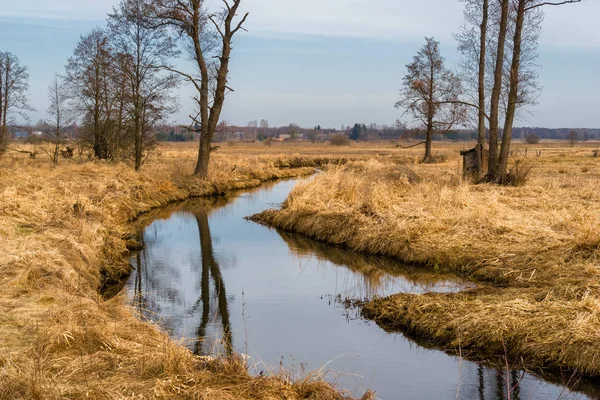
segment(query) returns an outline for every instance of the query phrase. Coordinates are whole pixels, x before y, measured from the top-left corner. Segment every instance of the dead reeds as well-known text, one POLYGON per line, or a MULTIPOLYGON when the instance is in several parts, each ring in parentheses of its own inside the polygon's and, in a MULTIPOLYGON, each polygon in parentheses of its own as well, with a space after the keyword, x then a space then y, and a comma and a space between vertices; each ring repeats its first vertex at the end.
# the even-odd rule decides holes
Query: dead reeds
POLYGON ((449 271, 486 284, 483 288, 458 294, 397 295, 367 304, 363 313, 387 328, 408 331, 447 347, 455 347, 481 355, 502 354, 504 344, 508 348, 510 357, 523 359, 533 367, 565 367, 591 375, 600 375, 600 354, 595 345, 600 339, 600 189, 600 183, 570 169, 573 175, 563 179, 554 173, 556 166, 589 162, 589 154, 562 156, 557 148, 557 156, 549 156, 536 165, 535 172, 513 169, 514 175, 529 178, 528 184, 512 187, 462 182, 452 160, 443 165, 412 165, 408 167, 380 160, 352 162, 343 167, 332 169, 295 189, 279 211, 270 210, 253 217, 255 221, 284 230, 302 234, 317 240, 367 253, 389 256, 437 271, 449 271))
POLYGON ((129 269, 127 243, 128 222, 142 213, 191 196, 207 196, 255 186, 266 180, 313 173, 308 161, 302 168, 279 168, 285 157, 254 155, 215 155, 210 181, 202 182, 189 177, 189 169, 193 162, 194 150, 164 147, 146 165, 141 173, 136 173, 127 165, 92 162, 76 157, 55 167, 46 160, 31 160, 21 155, 4 157, 0 162, 0 343, 0 398, 5 399, 145 399, 297 399, 304 398, 341 399, 342 395, 322 380, 314 377, 291 382, 285 376, 251 377, 242 364, 234 359, 212 360, 197 357, 168 338, 160 329, 136 318, 123 294, 104 302, 98 291, 102 280, 126 274, 129 269))

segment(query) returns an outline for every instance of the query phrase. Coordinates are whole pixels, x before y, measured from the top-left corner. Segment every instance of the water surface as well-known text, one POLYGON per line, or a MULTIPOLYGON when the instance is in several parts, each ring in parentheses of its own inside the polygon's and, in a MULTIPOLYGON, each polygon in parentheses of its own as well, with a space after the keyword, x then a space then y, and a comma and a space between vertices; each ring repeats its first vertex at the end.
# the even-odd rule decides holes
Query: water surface
POLYGON ((253 374, 283 368, 299 372, 320 369, 339 386, 358 396, 371 387, 380 399, 471 399, 494 400, 507 398, 516 399, 551 399, 598 398, 595 385, 580 388, 588 394, 570 392, 565 386, 552 384, 520 371, 497 371, 443 352, 424 348, 399 334, 388 334, 371 322, 362 320, 348 299, 365 299, 401 292, 413 293, 458 291, 469 287, 455 278, 406 268, 391 260, 366 256, 321 244, 302 237, 278 232, 245 220, 245 217, 278 205, 285 199, 297 181, 285 181, 243 194, 231 200, 187 202, 155 214, 140 223, 140 237, 146 248, 131 261, 136 268, 126 286, 132 300, 144 317, 160 323, 171 335, 199 354, 225 355, 235 351, 247 355, 253 374))

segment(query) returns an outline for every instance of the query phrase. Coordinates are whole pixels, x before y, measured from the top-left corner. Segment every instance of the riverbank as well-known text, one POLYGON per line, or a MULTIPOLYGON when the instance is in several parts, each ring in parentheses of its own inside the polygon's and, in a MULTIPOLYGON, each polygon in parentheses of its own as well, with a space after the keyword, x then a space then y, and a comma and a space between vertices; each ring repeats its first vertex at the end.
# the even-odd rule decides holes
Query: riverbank
POLYGON ((141 173, 134 173, 129 166, 96 162, 66 161, 54 168, 47 160, 30 160, 19 157, 4 157, 0 163, 0 385, 0 398, 25 399, 80 399, 149 398, 170 399, 193 398, 228 399, 342 399, 341 395, 317 376, 294 380, 284 373, 269 377, 251 377, 240 360, 213 360, 197 357, 171 340, 156 327, 138 320, 122 294, 104 302, 98 292, 102 277, 118 277, 129 271, 127 243, 128 222, 153 209, 192 197, 220 195, 233 190, 255 187, 268 180, 306 175, 314 171, 308 160, 302 168, 280 168, 288 163, 286 157, 266 156, 233 157, 226 155, 214 155, 210 180, 204 183, 188 177, 194 160, 176 153, 171 155, 162 154, 149 161, 141 173))
POLYGON ((489 185, 473 185, 462 181, 456 158, 439 165, 407 165, 384 161, 352 162, 343 167, 331 170, 296 188, 279 211, 270 210, 254 216, 253 220, 280 229, 305 235, 317 240, 370 254, 384 255, 436 271, 448 271, 483 284, 482 288, 456 294, 397 295, 367 303, 362 312, 386 329, 409 332, 441 347, 454 349, 477 358, 504 357, 534 369, 567 369, 591 376, 600 376, 600 352, 595 345, 600 338, 600 188, 600 162, 585 152, 559 155, 538 159, 532 178, 524 187, 500 187, 489 185))

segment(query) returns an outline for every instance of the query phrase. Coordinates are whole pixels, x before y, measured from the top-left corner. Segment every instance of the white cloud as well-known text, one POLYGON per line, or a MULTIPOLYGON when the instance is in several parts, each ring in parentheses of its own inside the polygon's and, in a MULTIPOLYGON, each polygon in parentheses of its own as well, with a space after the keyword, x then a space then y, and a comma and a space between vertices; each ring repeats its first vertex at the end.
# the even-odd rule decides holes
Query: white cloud
MULTIPOLYGON (((434 36, 442 40, 449 39, 462 23, 462 4, 456 0, 244 0, 241 7, 251 13, 247 26, 252 35, 278 34, 297 35, 326 35, 393 39, 411 41, 427 36, 434 36)), ((588 47, 600 47, 600 30, 595 20, 600 14, 600 0, 584 0, 580 4, 558 7, 548 7, 542 40, 543 44, 550 45, 588 47)), ((43 18, 102 21, 118 0, 44 0, 28 1, 0 0, 0 17, 43 18)), ((221 0, 207 0, 214 7, 220 7, 221 0)))

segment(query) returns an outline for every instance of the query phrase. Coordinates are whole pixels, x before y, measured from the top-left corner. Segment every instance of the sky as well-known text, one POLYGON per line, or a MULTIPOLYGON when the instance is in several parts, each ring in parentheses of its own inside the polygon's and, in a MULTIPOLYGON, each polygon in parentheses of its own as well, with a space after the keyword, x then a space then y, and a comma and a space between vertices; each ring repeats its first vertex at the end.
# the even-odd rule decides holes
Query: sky
MULTIPOLYGON (((242 8, 250 13, 246 27, 249 32, 242 32, 235 38, 230 75, 230 86, 236 91, 228 95, 221 119, 233 124, 244 124, 248 121, 266 119, 274 126, 296 123, 302 126, 338 127, 357 123, 393 124, 402 112, 394 108, 407 63, 424 43, 424 36, 433 36, 439 41, 448 66, 454 67, 459 60, 453 35, 463 23, 462 4, 456 0, 242 0, 242 8)), ((600 0, 583 0, 580 4, 547 8, 540 45, 540 81, 543 91, 536 105, 515 124, 525 126, 600 128, 600 28, 596 22, 600 12, 600 0)), ((33 122, 46 117, 47 88, 56 72, 61 73, 81 35, 104 23, 106 16, 118 0, 40 0, 30 1, 0 0, 0 50, 15 53, 30 70, 30 102, 37 111, 29 114, 33 122)), ((170 122, 187 123, 187 117, 193 110, 191 87, 183 87, 178 90, 180 99, 180 111, 171 117, 170 122)), ((184 59, 178 65, 193 68, 184 59)), ((212 0, 216 8, 220 2, 212 0)))

